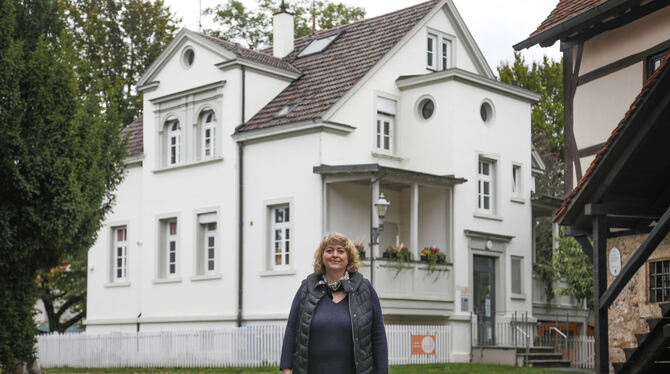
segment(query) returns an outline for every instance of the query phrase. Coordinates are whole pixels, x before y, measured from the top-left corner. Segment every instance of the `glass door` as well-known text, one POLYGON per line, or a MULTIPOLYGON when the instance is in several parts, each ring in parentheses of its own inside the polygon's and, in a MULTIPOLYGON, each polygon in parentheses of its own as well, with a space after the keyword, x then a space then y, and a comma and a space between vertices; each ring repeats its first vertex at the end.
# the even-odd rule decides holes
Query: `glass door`
POLYGON ((495 271, 494 264, 495 258, 486 256, 475 256, 474 257, 473 277, 474 285, 474 310, 477 316, 478 345, 495 345, 495 271))

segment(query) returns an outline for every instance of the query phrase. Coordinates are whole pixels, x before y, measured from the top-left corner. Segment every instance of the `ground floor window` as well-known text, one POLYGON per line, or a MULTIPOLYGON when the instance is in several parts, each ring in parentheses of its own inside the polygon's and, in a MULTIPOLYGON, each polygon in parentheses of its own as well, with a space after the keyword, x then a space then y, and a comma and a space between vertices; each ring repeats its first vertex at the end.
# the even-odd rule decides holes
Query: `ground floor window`
POLYGON ((670 260, 659 261, 649 262, 649 302, 661 302, 670 301, 670 260))

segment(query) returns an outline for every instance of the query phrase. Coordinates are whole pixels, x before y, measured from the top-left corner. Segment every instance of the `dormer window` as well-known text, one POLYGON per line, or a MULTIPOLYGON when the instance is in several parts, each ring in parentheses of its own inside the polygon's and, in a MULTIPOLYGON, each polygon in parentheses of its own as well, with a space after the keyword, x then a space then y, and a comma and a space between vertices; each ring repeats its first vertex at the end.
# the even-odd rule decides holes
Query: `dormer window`
POLYGON ((313 41, 298 54, 298 57, 302 57, 321 52, 325 50, 339 35, 339 34, 332 35, 313 40, 313 41))
POLYGON ((295 109, 300 103, 300 101, 295 102, 289 103, 284 106, 275 114, 274 118, 280 118, 285 117, 295 109))

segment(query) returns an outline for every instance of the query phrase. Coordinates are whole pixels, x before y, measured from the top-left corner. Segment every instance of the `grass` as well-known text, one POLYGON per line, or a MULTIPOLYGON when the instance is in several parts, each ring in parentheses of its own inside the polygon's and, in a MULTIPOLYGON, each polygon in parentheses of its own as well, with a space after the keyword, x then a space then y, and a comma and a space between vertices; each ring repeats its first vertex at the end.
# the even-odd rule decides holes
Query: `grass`
MULTIPOLYGON (((440 374, 444 373, 451 374, 506 374, 510 373, 519 374, 563 374, 566 372, 546 369, 493 365, 461 363, 456 363, 452 364, 401 365, 390 367, 389 374, 440 374)), ((52 369, 46 369, 42 372, 46 374, 79 373, 87 373, 91 374, 108 373, 154 373, 175 374, 179 373, 190 374, 210 373, 233 374, 278 374, 279 370, 275 367, 266 367, 264 368, 204 368, 200 369, 188 368, 168 368, 146 369, 118 368, 92 368, 82 369, 74 368, 52 369)))

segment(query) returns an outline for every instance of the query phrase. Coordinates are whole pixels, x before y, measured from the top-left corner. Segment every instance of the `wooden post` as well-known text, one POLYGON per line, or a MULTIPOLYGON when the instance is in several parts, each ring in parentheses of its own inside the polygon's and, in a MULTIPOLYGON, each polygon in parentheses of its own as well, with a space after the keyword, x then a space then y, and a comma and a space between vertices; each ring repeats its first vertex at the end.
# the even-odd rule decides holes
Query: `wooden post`
POLYGON ((607 288, 607 235, 608 229, 606 216, 602 215, 597 215, 592 217, 593 237, 594 290, 595 337, 595 368, 597 373, 601 374, 605 374, 609 373, 609 350, 608 327, 608 307, 600 308, 600 299, 607 288))

